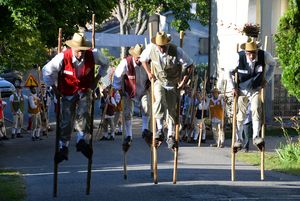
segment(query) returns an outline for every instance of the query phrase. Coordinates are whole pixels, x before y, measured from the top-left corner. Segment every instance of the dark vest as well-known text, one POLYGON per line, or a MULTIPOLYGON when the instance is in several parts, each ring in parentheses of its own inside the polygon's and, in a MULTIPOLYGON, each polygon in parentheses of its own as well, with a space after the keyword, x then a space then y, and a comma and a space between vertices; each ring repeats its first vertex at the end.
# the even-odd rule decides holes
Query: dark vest
POLYGON ((125 87, 125 91, 126 91, 130 98, 132 98, 136 96, 136 75, 133 62, 133 57, 131 56, 130 56, 126 57, 126 58, 128 70, 124 76, 125 87))
POLYGON ((252 71, 249 65, 248 65, 245 51, 243 51, 239 52, 239 66, 237 67, 238 73, 239 88, 243 83, 250 82, 247 85, 249 89, 256 89, 261 86, 263 79, 263 75, 265 68, 264 51, 262 50, 258 50, 257 61, 255 62, 255 66, 253 70, 253 73, 252 71))

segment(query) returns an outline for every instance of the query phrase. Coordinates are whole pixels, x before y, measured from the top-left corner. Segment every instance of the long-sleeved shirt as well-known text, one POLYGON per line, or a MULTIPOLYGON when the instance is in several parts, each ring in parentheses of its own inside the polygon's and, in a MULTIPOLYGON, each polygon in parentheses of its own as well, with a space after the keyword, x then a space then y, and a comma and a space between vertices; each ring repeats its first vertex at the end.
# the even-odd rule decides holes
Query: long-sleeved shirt
MULTIPOLYGON (((155 45, 155 50, 158 55, 159 55, 160 61, 162 64, 166 65, 167 57, 168 56, 166 53, 162 53, 155 44, 151 43, 145 48, 140 57, 140 61, 143 62, 148 62, 151 60, 150 56, 153 45, 155 45)), ((177 58, 182 68, 186 68, 193 64, 193 60, 184 52, 182 48, 178 47, 177 48, 177 58)), ((173 87, 167 87, 168 89, 173 87)))
MULTIPOLYGON (((276 62, 269 52, 264 51, 264 58, 266 66, 265 80, 268 82, 271 80, 274 74, 274 69, 276 65, 276 62)), ((228 86, 234 86, 234 79, 232 75, 232 72, 238 67, 239 63, 239 55, 237 52, 234 57, 232 61, 229 65, 227 70, 228 82, 228 86)), ((251 68, 253 70, 255 66, 255 62, 256 62, 258 57, 253 61, 251 62, 247 55, 246 56, 247 62, 248 64, 251 68)), ((242 90, 242 93, 246 95, 252 95, 250 94, 254 92, 252 91, 246 90, 242 90)))
MULTIPOLYGON (((47 86, 51 86, 58 83, 57 82, 58 78, 58 74, 61 69, 63 65, 64 55, 63 53, 59 53, 50 61, 43 67, 42 71, 43 75, 43 79, 45 83, 47 86)), ((108 68, 109 64, 109 62, 107 58, 102 54, 100 50, 96 49, 92 49, 95 65, 99 65, 101 66, 98 73, 100 76, 104 76, 108 68)), ((77 59, 73 53, 72 59, 72 63, 75 68, 80 72, 80 70, 83 66, 85 61, 84 57, 80 60, 77 59)))
MULTIPOLYGON (((136 76, 135 78, 136 82, 136 98, 139 99, 140 99, 140 97, 146 93, 146 83, 148 79, 148 76, 145 70, 142 65, 137 65, 135 62, 133 56, 132 58, 136 76)), ((121 61, 115 70, 114 75, 113 82, 112 86, 117 90, 120 90, 122 87, 122 83, 123 77, 128 71, 128 65, 126 59, 122 59, 121 61)))

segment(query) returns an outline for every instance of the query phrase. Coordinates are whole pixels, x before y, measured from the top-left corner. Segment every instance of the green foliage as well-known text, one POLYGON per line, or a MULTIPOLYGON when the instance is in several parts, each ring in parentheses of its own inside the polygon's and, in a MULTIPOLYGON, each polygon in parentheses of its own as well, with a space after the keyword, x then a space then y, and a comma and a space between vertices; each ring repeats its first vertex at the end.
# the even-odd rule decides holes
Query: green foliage
POLYGON ((0 64, 5 67, 21 69, 31 68, 34 63, 43 64, 46 60, 47 48, 56 47, 57 43, 58 28, 63 28, 63 40, 70 38, 79 27, 84 27, 87 22, 91 22, 92 14, 96 14, 96 21, 100 23, 110 16, 110 12, 117 2, 116 0, 109 1, 103 0, 80 1, 68 0, 64 1, 54 0, 25 0, 21 1, 17 0, 0 0, 0 11, 1 15, 0 24, 0 64))
POLYGON ((293 1, 289 1, 289 7, 285 14, 280 20, 278 32, 275 36, 276 46, 276 51, 283 71, 282 78, 282 82, 285 87, 288 91, 288 93, 295 96, 300 101, 300 6, 300 0, 295 0, 293 1))
POLYGON ((296 132, 298 135, 298 142, 293 142, 291 136, 290 138, 289 133, 286 129, 283 124, 283 121, 281 117, 276 118, 274 119, 281 124, 281 128, 283 132, 283 134, 286 140, 286 144, 280 144, 280 148, 278 149, 276 149, 276 151, 282 163, 286 165, 291 163, 295 163, 299 165, 300 165, 300 129, 299 120, 297 117, 293 117, 290 119, 292 122, 292 127, 296 132))
POLYGON ((21 201, 25 199, 25 186, 24 182, 21 177, 19 173, 14 171, 0 171, 0 196, 1 194, 0 200, 11 201, 21 201))

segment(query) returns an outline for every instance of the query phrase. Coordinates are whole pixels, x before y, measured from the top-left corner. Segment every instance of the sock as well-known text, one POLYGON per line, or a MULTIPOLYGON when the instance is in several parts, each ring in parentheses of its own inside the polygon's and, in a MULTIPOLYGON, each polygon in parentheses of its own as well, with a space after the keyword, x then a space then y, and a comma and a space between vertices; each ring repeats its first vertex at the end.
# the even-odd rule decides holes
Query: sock
POLYGON ((164 129, 163 128, 163 120, 161 119, 156 119, 157 129, 158 130, 164 129))
POLYGON ((255 137, 259 137, 260 130, 261 128, 260 121, 252 121, 253 131, 253 140, 255 137))
POLYGON ((127 120, 126 119, 125 124, 126 137, 129 136, 133 137, 132 136, 132 124, 131 120, 127 120))
POLYGON ((59 142, 59 148, 61 149, 63 146, 68 147, 69 145, 69 141, 63 142, 61 139, 59 142))
POLYGON ((84 133, 82 131, 78 131, 77 134, 77 143, 82 139, 84 139, 84 133))
POLYGON ((146 130, 144 129, 149 129, 149 116, 144 116, 143 114, 142 119, 142 131, 146 130))

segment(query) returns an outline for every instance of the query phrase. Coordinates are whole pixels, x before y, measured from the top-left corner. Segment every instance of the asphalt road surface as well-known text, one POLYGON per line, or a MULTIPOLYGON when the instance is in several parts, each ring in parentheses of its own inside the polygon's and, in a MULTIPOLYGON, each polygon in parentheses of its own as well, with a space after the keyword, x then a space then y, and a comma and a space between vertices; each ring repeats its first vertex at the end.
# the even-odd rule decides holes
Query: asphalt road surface
POLYGON ((265 172, 265 181, 260 181, 260 171, 258 167, 236 162, 236 181, 231 182, 230 140, 226 141, 226 147, 222 149, 208 147, 209 141, 199 148, 194 144, 181 143, 179 151, 178 172, 177 184, 172 184, 173 166, 173 152, 167 149, 166 142, 158 149, 158 184, 154 184, 151 177, 150 164, 150 150, 140 135, 141 119, 135 118, 133 122, 134 130, 134 138, 132 146, 128 153, 128 180, 123 179, 123 153, 121 149, 122 136, 117 136, 115 141, 100 141, 94 140, 94 153, 92 169, 91 191, 90 195, 85 195, 86 182, 87 160, 81 153, 76 152, 74 135, 69 150, 69 161, 64 161, 59 165, 58 186, 58 197, 52 198, 53 186, 53 161, 55 136, 54 132, 49 133, 49 137, 40 141, 32 142, 28 133, 24 138, 0 142, 0 168, 20 170, 26 183, 27 201, 128 201, 180 201, 203 200, 300 200, 300 177, 292 176, 280 173, 268 171, 265 172))

